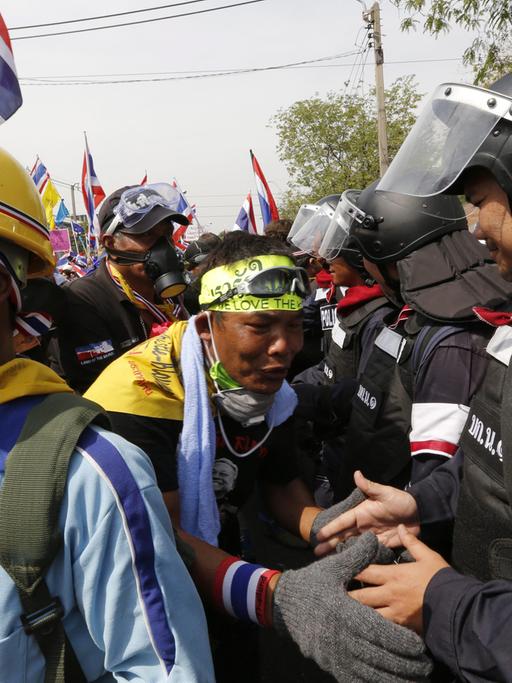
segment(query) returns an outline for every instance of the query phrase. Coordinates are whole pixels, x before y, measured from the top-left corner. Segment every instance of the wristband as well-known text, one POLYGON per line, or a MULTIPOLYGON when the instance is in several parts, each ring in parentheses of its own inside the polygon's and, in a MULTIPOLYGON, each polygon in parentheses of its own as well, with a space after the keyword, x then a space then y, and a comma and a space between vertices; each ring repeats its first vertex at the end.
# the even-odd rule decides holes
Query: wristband
POLYGON ((268 625, 265 618, 267 593, 269 584, 272 577, 281 572, 266 568, 260 565, 245 562, 236 557, 231 556, 225 559, 219 566, 216 571, 213 590, 215 602, 219 608, 224 610, 234 617, 246 621, 250 621, 263 626, 268 625))

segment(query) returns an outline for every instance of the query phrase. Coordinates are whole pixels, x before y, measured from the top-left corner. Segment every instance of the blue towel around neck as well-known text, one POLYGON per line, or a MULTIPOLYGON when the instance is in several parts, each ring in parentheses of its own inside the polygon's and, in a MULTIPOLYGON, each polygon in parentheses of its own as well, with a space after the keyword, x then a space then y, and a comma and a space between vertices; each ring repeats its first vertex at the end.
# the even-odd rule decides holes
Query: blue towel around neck
MULTIPOLYGON (((189 533, 213 545, 218 546, 217 538, 220 531, 220 518, 213 487, 213 468, 216 450, 216 437, 215 426, 209 398, 202 344, 196 329, 195 315, 189 321, 182 340, 181 367, 185 397, 183 426, 178 451, 178 474, 182 528, 189 533)), ((277 427, 292 415, 297 404, 297 395, 287 382, 283 383, 266 418, 267 423, 277 427)))

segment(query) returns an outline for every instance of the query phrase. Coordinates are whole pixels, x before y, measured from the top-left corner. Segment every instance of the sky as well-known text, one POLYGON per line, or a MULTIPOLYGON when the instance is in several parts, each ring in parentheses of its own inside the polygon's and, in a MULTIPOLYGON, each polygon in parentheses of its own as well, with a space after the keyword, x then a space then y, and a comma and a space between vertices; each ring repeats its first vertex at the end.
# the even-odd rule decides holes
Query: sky
MULTIPOLYGON (((176 176, 203 225, 216 231, 231 228, 249 189, 252 193, 258 223, 260 216, 248 149, 253 148, 277 201, 290 180, 277 152, 277 137, 270 118, 298 100, 344 88, 346 79, 355 78, 354 55, 293 68, 217 77, 99 85, 98 80, 142 79, 189 75, 198 72, 274 66, 356 52, 364 36, 361 4, 356 0, 265 0, 231 9, 113 29, 27 40, 13 40, 13 49, 24 100, 21 109, 0 128, 0 144, 30 168, 38 154, 54 179, 72 183, 80 181, 85 130, 97 174, 107 194, 121 186, 139 183, 147 169, 149 182, 169 181, 176 176), (76 84, 52 85, 35 79, 60 80, 71 80, 76 84), (81 76, 95 84, 75 83, 81 76)), ((400 31, 400 15, 389 0, 381 0, 386 85, 401 75, 415 74, 421 93, 428 93, 442 81, 470 81, 471 75, 460 59, 472 36, 458 29, 437 40, 420 32, 405 34, 400 31)), ((73 0, 47 0, 43 4, 27 0, 2 0, 2 15, 9 28, 143 9, 180 0, 73 0)), ((11 37, 145 19, 233 4, 242 0, 201 0, 193 4, 111 19, 38 29, 11 31, 11 37)), ((364 88, 370 87, 374 78, 373 55, 371 51, 364 72, 364 88)), ((69 189, 58 186, 69 208, 69 189)), ((77 211, 83 212, 83 201, 77 196, 77 211)))

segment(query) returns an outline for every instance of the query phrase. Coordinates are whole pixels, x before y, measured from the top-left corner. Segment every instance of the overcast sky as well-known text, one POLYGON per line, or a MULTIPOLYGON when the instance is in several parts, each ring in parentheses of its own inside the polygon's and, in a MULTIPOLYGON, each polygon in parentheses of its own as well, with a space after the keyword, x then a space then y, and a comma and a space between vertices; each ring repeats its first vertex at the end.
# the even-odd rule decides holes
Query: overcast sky
MULTIPOLYGON (((274 114, 297 100, 343 88, 352 67, 331 64, 354 64, 354 56, 305 67, 212 78, 124 84, 64 85, 23 85, 24 106, 0 128, 0 144, 30 167, 38 153, 54 178, 76 183, 80 178, 83 149, 83 130, 87 132, 96 172, 107 194, 122 185, 140 182, 147 168, 150 183, 176 177, 192 203, 197 203, 198 219, 218 230, 231 226, 249 189, 258 207, 249 157, 249 147, 255 152, 277 198, 286 187, 288 176, 276 153, 277 136, 268 123, 274 114)), ((362 39, 362 5, 355 0, 266 0, 258 3, 221 11, 122 28, 12 42, 19 78, 70 77, 109 74, 136 74, 203 71, 272 66, 354 52, 356 38, 362 39)), ((457 61, 391 64, 398 61, 460 58, 471 37, 458 29, 436 40, 421 33, 401 34, 399 13, 389 0, 382 0, 386 84, 401 75, 415 74, 421 91, 426 93, 445 80, 468 80, 471 74, 457 61)), ((47 0, 43 3, 26 0, 2 0, 2 14, 9 28, 132 10, 165 4, 165 0, 47 0)), ((11 31, 11 37, 156 17, 231 4, 240 0, 206 0, 181 7, 82 24, 26 31, 11 31)), ((365 71, 365 84, 373 81, 373 57, 371 53, 365 71)), ((69 190, 59 187, 69 206, 69 190)))

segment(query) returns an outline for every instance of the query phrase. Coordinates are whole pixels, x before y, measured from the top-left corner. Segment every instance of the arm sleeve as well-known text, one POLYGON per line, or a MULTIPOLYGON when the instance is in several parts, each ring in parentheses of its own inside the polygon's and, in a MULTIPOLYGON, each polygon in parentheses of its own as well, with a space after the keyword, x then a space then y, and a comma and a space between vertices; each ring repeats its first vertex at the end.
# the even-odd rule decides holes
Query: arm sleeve
POLYGON ((260 476, 261 480, 271 483, 281 485, 285 485, 299 476, 299 472, 295 442, 295 420, 293 416, 273 430, 268 442, 268 455, 264 458, 260 471, 260 476))
POLYGON ((483 583, 474 578, 460 575, 453 568, 445 568, 435 574, 428 586, 425 594, 423 611, 424 621, 424 638, 429 649, 435 658, 445 664, 456 674, 458 679, 474 683, 488 681, 499 683, 512 681, 512 650, 510 646, 510 634, 512 626, 512 583, 500 580, 483 583))
POLYGON ((137 446, 148 455, 154 468, 158 486, 163 493, 178 490, 176 451, 179 438, 182 428, 182 422, 158 418, 153 418, 124 413, 110 412, 109 416, 113 431, 137 446))
MULTIPOLYGON (((118 439, 115 448, 109 446, 104 458, 93 455, 98 443, 89 452, 88 460, 94 463, 94 469, 87 472, 88 494, 102 514, 98 522, 93 516, 87 518, 87 530, 73 542, 68 536, 69 545, 79 546, 77 553, 73 553, 74 589, 78 605, 94 644, 102 652, 105 670, 115 673, 116 680, 161 683, 214 682, 206 623, 201 603, 191 579, 176 550, 168 514, 146 458, 131 445, 118 439)), ((80 495, 74 497, 74 505, 80 502, 80 495)))
POLYGON ((468 332, 448 339, 440 344, 419 370, 415 384, 411 418, 410 446, 413 461, 412 465, 411 482, 415 483, 426 477, 437 467, 455 455, 462 430, 466 421, 471 400, 483 378, 487 364, 484 355, 472 349, 471 336, 468 332))
POLYGON ((304 335, 307 337, 314 337, 322 335, 322 330, 320 312, 320 305, 326 300, 316 300, 316 289, 303 303, 303 325, 304 335))
POLYGON ((430 547, 447 556, 452 533, 462 476, 463 458, 463 453, 460 448, 455 456, 438 467, 427 477, 410 487, 408 491, 416 500, 421 527, 421 538, 430 547))

